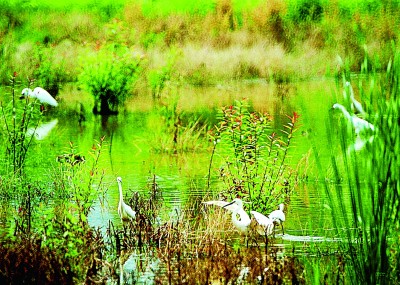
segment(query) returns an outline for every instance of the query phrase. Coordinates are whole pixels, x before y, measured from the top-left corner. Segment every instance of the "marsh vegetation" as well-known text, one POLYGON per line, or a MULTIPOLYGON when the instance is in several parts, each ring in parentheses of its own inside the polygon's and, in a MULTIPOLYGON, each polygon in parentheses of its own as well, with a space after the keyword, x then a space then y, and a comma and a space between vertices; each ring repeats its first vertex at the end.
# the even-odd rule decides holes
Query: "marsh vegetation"
POLYGON ((149 284, 397 284, 399 273, 398 195, 399 179, 399 90, 400 60, 397 44, 400 9, 398 1, 244 1, 156 1, 81 1, 72 5, 48 3, 43 1, 0 1, 0 39, 1 121, 0 152, 0 284, 44 283, 149 284), (259 235, 254 220, 244 235, 234 228, 227 209, 203 205, 206 200, 230 200, 242 198, 246 212, 257 211, 266 215, 284 202, 287 218, 284 235, 277 225, 272 236, 259 235), (33 98, 19 99, 22 89, 41 86, 52 94, 58 103, 55 107, 42 104, 33 98), (134 218, 122 222, 118 216, 118 176, 123 177, 124 200, 136 213, 134 218), (368 128, 354 127, 362 119, 369 123, 368 128), (339 103, 343 112, 331 107, 339 103))

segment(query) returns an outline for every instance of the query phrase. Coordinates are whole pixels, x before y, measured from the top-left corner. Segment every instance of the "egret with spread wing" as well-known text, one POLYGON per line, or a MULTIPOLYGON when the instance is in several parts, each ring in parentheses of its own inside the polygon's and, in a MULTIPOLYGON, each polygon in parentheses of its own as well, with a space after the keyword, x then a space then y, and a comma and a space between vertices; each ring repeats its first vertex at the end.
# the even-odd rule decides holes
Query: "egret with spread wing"
POLYGON ((237 198, 232 201, 233 202, 219 201, 209 201, 203 202, 204 204, 211 205, 215 205, 226 209, 232 212, 232 221, 234 225, 238 230, 242 232, 246 232, 251 222, 249 215, 247 214, 243 208, 243 202, 241 199, 237 198), (239 220, 237 216, 239 216, 239 220))
POLYGON ((251 220, 249 216, 245 211, 243 208, 243 202, 240 198, 235 198, 233 201, 222 207, 226 208, 232 205, 236 205, 232 211, 232 221, 236 228, 242 232, 246 232, 251 222, 251 220), (238 219, 237 215, 239 215, 240 219, 238 219))

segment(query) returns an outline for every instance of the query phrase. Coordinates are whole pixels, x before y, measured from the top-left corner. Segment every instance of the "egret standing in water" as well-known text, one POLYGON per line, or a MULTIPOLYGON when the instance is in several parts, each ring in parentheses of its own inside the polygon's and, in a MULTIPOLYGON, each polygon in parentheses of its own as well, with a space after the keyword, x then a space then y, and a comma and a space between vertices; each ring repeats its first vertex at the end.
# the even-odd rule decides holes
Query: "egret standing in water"
POLYGON ((129 205, 125 204, 123 200, 122 185, 122 179, 121 177, 117 177, 117 182, 118 184, 120 197, 119 202, 118 209, 118 213, 121 219, 121 221, 132 219, 134 219, 136 215, 136 213, 129 205))
POLYGON ((284 208, 284 204, 282 203, 281 203, 278 210, 275 210, 270 213, 268 217, 273 222, 275 222, 281 225, 282 229, 282 233, 284 236, 284 232, 283 223, 285 220, 285 213, 283 212, 284 208))
POLYGON ((370 131, 374 131, 374 125, 373 125, 367 121, 358 117, 354 114, 350 114, 343 105, 339 104, 340 103, 335 103, 332 107, 333 109, 337 109, 341 110, 343 114, 350 123, 351 123, 355 130, 355 133, 358 135, 362 132, 370 130, 370 131))
POLYGON ((40 101, 39 102, 48 104, 55 107, 59 105, 58 104, 57 102, 47 91, 40 87, 36 87, 33 91, 29 88, 25 88, 23 89, 21 94, 22 94, 21 98, 28 97, 35 98, 40 101))

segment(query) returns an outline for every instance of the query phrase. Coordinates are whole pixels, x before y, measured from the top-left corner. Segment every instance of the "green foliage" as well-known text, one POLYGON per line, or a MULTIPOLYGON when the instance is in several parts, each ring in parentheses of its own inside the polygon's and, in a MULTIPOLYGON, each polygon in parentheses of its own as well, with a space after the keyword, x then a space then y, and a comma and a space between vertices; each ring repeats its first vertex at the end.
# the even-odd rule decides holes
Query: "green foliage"
POLYGON ((0 261, 0 279, 1 283, 9 283, 18 279, 21 284, 35 282, 52 283, 56 281, 68 283, 84 283, 87 277, 94 278, 98 276, 101 265, 97 263, 104 254, 105 247, 101 235, 89 226, 87 216, 94 202, 104 196, 103 173, 97 168, 104 141, 103 137, 99 142, 95 143, 90 152, 91 159, 86 160, 80 155, 76 153, 75 149, 71 143, 70 154, 66 154, 59 157, 59 168, 54 169, 53 184, 41 187, 27 179, 21 180, 15 179, 8 186, 2 185, 2 192, 12 192, 15 209, 9 209, 6 216, 8 227, 6 231, 1 228, 0 235, 1 253, 3 257, 0 261))
POLYGON ((288 13, 288 16, 292 18, 292 20, 298 23, 299 22, 312 22, 321 20, 324 11, 324 7, 326 7, 326 3, 322 3, 325 1, 317 0, 308 1, 306 0, 296 0, 294 4, 289 6, 291 8, 288 13))
POLYGON ((328 133, 330 145, 334 146, 340 143, 340 150, 336 147, 331 148, 331 158, 335 179, 344 183, 332 185, 325 184, 332 212, 332 217, 337 229, 345 229, 343 233, 337 232, 346 239, 342 245, 351 260, 350 277, 354 283, 373 284, 390 284, 399 277, 399 268, 396 264, 400 257, 398 233, 399 225, 399 208, 400 162, 399 158, 400 146, 400 128, 399 124, 400 110, 400 54, 397 52, 393 60, 387 64, 387 72, 383 74, 377 74, 372 70, 368 68, 368 62, 364 63, 362 69, 365 74, 360 80, 359 84, 362 102, 366 111, 365 118, 375 126, 375 132, 371 138, 355 137, 353 126, 345 120, 336 137, 333 125, 328 133), (365 147, 357 150, 353 145, 360 139, 364 140, 365 147))
POLYGON ((79 83, 93 96, 95 104, 93 110, 94 113, 105 114, 110 114, 117 113, 118 105, 122 105, 129 95, 140 71, 139 63, 141 59, 134 57, 130 51, 124 46, 116 47, 114 44, 103 47, 94 54, 92 54, 82 59, 82 71, 79 77, 79 83))
POLYGON ((10 171, 15 175, 22 175, 24 167, 29 150, 31 144, 34 136, 28 134, 28 128, 31 127, 35 128, 39 125, 42 115, 40 111, 40 104, 35 100, 31 100, 19 101, 19 89, 17 90, 16 72, 11 78, 11 89, 9 101, 4 106, 1 102, 1 117, 4 124, 2 132, 5 134, 3 144, 8 169, 6 169, 6 174, 10 171))
POLYGON ((186 114, 178 108, 179 95, 174 94, 169 97, 162 98, 163 102, 159 105, 153 114, 154 118, 149 120, 150 127, 154 132, 154 139, 152 139, 153 151, 158 152, 175 154, 178 153, 197 151, 202 147, 202 141, 201 139, 205 134, 206 125, 201 123, 198 116, 190 114, 186 114))
POLYGON ((37 44, 34 51, 34 62, 35 68, 32 75, 35 80, 36 80, 35 85, 43 88, 47 91, 54 96, 58 93, 61 86, 61 83, 66 82, 69 80, 68 76, 64 68, 64 60, 57 62, 55 60, 54 50, 50 47, 51 48, 46 48, 38 44, 37 44))
POLYGON ((159 69, 151 70, 148 73, 147 78, 149 86, 150 87, 153 98, 158 98, 160 97, 162 92, 165 87, 166 83, 172 79, 173 75, 176 54, 171 54, 166 64, 160 68, 159 69))
POLYGON ((214 144, 214 153, 223 157, 225 161, 220 170, 220 176, 228 190, 224 195, 228 195, 229 198, 240 197, 247 201, 251 201, 253 209, 262 212, 270 211, 271 204, 277 204, 289 198, 291 186, 290 179, 292 172, 287 166, 286 161, 293 137, 297 127, 299 115, 294 113, 292 117, 288 116, 289 122, 283 126, 282 135, 277 134, 271 127, 272 118, 268 115, 257 112, 251 112, 247 100, 242 100, 227 108, 223 108, 220 115, 220 122, 211 136, 214 144))

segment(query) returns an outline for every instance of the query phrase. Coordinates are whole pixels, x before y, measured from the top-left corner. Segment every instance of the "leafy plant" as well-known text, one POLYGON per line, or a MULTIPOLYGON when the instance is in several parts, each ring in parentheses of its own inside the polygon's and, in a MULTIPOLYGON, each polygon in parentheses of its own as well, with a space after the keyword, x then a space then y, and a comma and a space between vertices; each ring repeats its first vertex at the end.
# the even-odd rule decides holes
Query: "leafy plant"
POLYGON ((46 48, 36 43, 34 54, 35 68, 32 75, 36 81, 36 85, 42 87, 54 96, 58 94, 62 83, 68 81, 68 77, 64 68, 64 61, 56 62, 54 56, 54 52, 52 48, 46 48))
POLYGON ((220 169, 220 176, 228 189, 225 194, 231 199, 238 196, 252 202, 252 208, 262 212, 267 212, 268 206, 273 202, 277 204, 287 198, 290 191, 290 179, 293 172, 287 166, 286 161, 294 134, 297 129, 299 115, 295 113, 288 117, 289 121, 282 131, 282 137, 273 131, 271 125, 272 120, 269 115, 258 112, 251 112, 247 100, 242 100, 227 108, 223 108, 220 115, 220 122, 211 135, 214 145, 212 160, 215 153, 223 157, 224 162, 220 169))
POLYGON ((139 64, 140 60, 132 55, 127 48, 123 46, 107 45, 99 50, 94 54, 88 56, 82 60, 82 71, 79 77, 79 83, 94 97, 94 104, 93 113, 105 115, 114 114, 118 112, 118 106, 123 103, 128 97, 133 85, 137 78, 140 71, 139 64))
POLYGON ((28 128, 31 126, 37 127, 39 125, 42 114, 40 111, 39 103, 35 100, 24 100, 25 104, 21 104, 16 94, 17 82, 17 74, 15 71, 11 79, 11 97, 9 102, 5 106, 1 101, 1 115, 4 122, 4 131, 6 135, 5 147, 5 151, 7 162, 7 166, 10 166, 13 174, 16 175, 22 175, 23 170, 30 146, 34 137, 28 135, 28 128))

